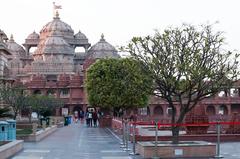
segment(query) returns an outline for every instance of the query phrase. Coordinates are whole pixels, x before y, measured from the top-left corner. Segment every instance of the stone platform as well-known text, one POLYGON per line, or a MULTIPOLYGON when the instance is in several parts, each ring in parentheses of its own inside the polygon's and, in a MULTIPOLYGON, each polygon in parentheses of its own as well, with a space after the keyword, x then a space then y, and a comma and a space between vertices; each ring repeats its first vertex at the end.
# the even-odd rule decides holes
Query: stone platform
MULTIPOLYGON (((157 147, 157 156, 161 158, 180 158, 201 157, 207 158, 214 157, 216 152, 216 146, 215 144, 202 141, 183 141, 178 144, 171 144, 171 142, 163 141, 162 142, 158 142, 157 147)), ((136 148, 136 152, 140 154, 143 158, 149 158, 154 157, 155 153, 155 143, 153 142, 138 142, 136 148)))

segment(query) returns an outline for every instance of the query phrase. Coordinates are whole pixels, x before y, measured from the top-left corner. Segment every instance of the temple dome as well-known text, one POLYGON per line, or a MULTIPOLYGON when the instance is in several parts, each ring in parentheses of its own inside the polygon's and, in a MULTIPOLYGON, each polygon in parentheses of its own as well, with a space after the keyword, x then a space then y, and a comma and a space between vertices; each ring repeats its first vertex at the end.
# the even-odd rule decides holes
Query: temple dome
POLYGON ((12 54, 13 58, 18 58, 25 57, 26 55, 26 53, 22 46, 18 44, 14 41, 12 34, 10 38, 11 39, 7 42, 7 46, 10 53, 12 54))
POLYGON ((74 53, 74 49, 60 36, 56 34, 58 34, 57 32, 53 32, 52 34, 45 39, 40 41, 40 43, 38 45, 37 50, 33 53, 36 54, 72 54, 74 53))
POLYGON ((65 38, 73 38, 74 32, 70 25, 69 25, 66 23, 60 20, 58 13, 57 13, 51 22, 48 23, 41 29, 40 34, 40 38, 43 39, 47 37, 50 33, 54 31, 58 31, 59 35, 63 36, 65 38))
POLYGON ((74 35, 75 39, 85 39, 83 40, 87 39, 86 35, 84 34, 80 31, 74 35))
POLYGON ((116 49, 104 39, 104 35, 102 35, 100 41, 98 42, 90 48, 88 52, 89 52, 89 57, 92 58, 96 59, 103 58, 120 58, 120 55, 118 54, 116 49))
POLYGON ((37 34, 34 30, 34 32, 28 35, 27 39, 39 39, 39 34, 37 34))

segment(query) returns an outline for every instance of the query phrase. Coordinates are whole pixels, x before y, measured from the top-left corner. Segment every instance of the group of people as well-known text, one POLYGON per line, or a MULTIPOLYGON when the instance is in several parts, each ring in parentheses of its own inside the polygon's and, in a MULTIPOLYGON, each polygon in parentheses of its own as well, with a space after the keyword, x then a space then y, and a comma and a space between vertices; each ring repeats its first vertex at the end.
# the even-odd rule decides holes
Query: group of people
POLYGON ((86 123, 88 127, 97 127, 98 123, 99 116, 98 112, 94 109, 91 110, 90 108, 90 112, 88 109, 85 116, 86 120, 86 123))
POLYGON ((77 123, 79 119, 81 123, 84 123, 84 117, 86 121, 86 125, 89 127, 97 127, 99 122, 98 121, 101 114, 98 110, 97 112, 95 108, 87 108, 86 112, 85 114, 83 110, 77 111, 74 112, 74 119, 75 123, 77 123))

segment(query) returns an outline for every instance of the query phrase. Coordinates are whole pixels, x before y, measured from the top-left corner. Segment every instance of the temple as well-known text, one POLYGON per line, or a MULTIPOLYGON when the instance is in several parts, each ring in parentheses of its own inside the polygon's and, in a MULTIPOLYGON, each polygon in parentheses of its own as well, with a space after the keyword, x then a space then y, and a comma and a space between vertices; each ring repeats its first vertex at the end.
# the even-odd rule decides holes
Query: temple
MULTIPOLYGON (((64 102, 64 108, 67 108, 70 114, 81 109, 85 110, 88 104, 86 93, 84 86, 85 73, 87 68, 98 59, 105 58, 119 58, 121 57, 113 46, 105 40, 104 35, 101 35, 99 42, 91 46, 86 35, 80 31, 75 33, 71 26, 61 20, 58 11, 56 11, 52 20, 45 25, 44 25, 39 34, 34 31, 28 35, 24 42, 23 46, 16 43, 12 34, 9 39, 4 32, 0 29, 0 80, 6 82, 20 82, 24 84, 31 94, 35 94, 52 95, 63 100, 64 102), (80 52, 77 50, 83 50, 80 52)), ((200 102, 198 105, 202 107, 207 115, 212 119, 222 115, 229 119, 232 113, 240 113, 240 84, 236 83, 232 89, 224 90, 214 97, 200 102)), ((136 110, 128 110, 126 114, 137 113, 140 118, 143 116, 154 119, 159 118, 159 119, 170 120, 171 108, 169 108, 167 103, 162 100, 152 96, 149 106, 136 110)), ((62 115, 61 109, 57 109, 56 115, 62 115)), ((181 111, 177 108, 177 115, 181 111)))
MULTIPOLYGON (((64 22, 60 19, 58 11, 56 11, 52 21, 48 22, 41 30, 39 34, 34 31, 34 32, 28 35, 23 44, 24 48, 15 42, 12 34, 9 40, 3 31, 0 32, 1 36, 0 47, 0 75, 7 80, 7 76, 16 82, 20 82, 24 84, 31 94, 35 94, 52 95, 63 100, 65 104, 64 108, 68 108, 70 114, 76 110, 85 109, 88 103, 86 97, 83 84, 85 71, 95 60, 102 58, 120 58, 120 56, 115 48, 105 40, 103 33, 98 43, 91 46, 85 34, 79 31, 75 34, 70 25, 64 22), (82 52, 78 52, 77 50, 83 50, 82 52)), ((57 110, 56 115, 61 115, 61 110, 57 110)))

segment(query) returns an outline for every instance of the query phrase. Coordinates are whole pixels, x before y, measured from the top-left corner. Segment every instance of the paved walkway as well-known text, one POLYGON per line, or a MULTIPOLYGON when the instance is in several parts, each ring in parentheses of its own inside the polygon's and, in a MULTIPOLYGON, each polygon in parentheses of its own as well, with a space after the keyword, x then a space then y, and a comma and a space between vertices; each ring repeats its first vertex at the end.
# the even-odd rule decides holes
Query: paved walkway
POLYGON ((76 159, 133 159, 127 153, 122 151, 120 147, 119 140, 111 134, 109 130, 98 128, 89 128, 79 124, 72 124, 66 127, 60 128, 53 134, 41 141, 36 143, 24 143, 24 150, 19 153, 11 159, 76 159))
MULTIPOLYGON (((24 143, 24 150, 19 153, 11 159, 141 159, 141 156, 130 156, 120 148, 119 140, 114 136, 107 129, 95 128, 88 128, 78 123, 79 124, 72 124, 66 127, 60 128, 53 134, 43 140, 39 142, 35 143, 28 142, 24 143)), ((240 153, 239 149, 240 143, 236 142, 237 143, 221 143, 221 154, 227 159, 240 159, 240 153)))

